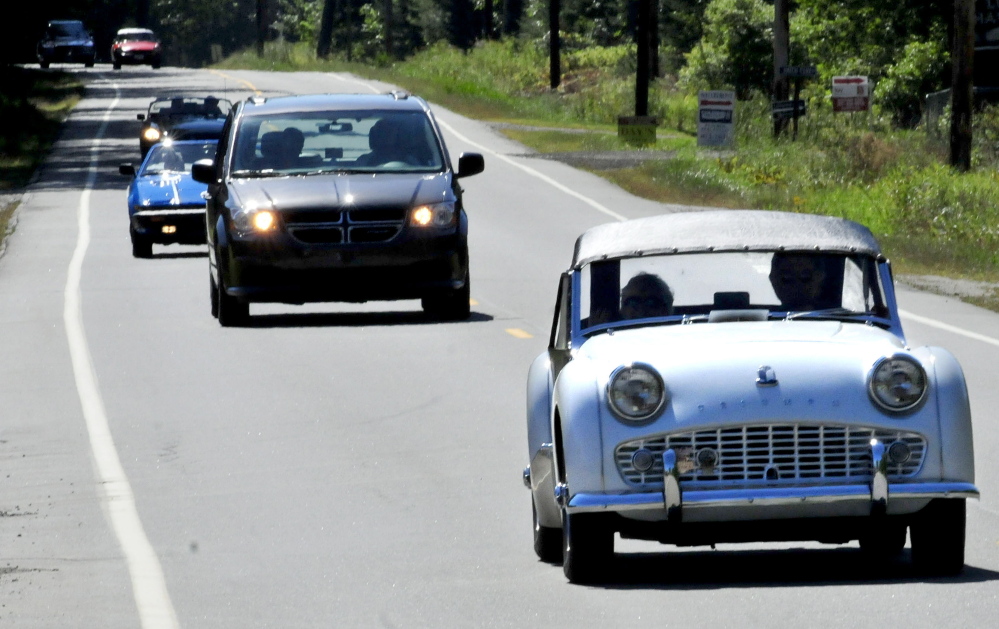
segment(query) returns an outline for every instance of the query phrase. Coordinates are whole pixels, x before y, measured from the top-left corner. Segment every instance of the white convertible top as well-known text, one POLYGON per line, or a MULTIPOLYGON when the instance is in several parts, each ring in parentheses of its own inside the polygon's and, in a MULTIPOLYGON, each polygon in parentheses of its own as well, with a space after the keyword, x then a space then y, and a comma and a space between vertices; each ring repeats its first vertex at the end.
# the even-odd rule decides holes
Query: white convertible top
POLYGON ((625 258, 645 255, 718 251, 813 251, 851 253, 879 256, 882 250, 869 229, 855 222, 837 217, 759 210, 711 210, 668 214, 596 226, 583 233, 576 242, 572 266, 576 268, 596 260, 625 258))

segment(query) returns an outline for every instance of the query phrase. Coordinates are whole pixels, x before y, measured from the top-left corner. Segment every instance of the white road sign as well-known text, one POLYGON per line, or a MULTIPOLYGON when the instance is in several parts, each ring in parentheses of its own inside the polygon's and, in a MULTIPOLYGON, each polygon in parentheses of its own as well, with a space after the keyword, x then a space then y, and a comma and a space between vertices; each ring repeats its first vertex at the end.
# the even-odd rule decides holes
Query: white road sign
POLYGON ((700 91, 699 96, 698 121, 698 147, 730 147, 734 145, 735 95, 734 91, 700 91))

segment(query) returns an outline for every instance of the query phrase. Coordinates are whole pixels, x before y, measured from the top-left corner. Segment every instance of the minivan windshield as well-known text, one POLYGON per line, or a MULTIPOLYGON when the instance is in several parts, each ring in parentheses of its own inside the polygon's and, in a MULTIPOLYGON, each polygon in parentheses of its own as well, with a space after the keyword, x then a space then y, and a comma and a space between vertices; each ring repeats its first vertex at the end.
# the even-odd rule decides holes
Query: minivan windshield
POLYGON ((299 112, 246 116, 237 131, 233 153, 232 174, 236 177, 270 176, 286 174, 315 174, 333 172, 383 173, 415 173, 440 172, 444 166, 443 154, 427 115, 420 111, 361 110, 351 111, 299 112))

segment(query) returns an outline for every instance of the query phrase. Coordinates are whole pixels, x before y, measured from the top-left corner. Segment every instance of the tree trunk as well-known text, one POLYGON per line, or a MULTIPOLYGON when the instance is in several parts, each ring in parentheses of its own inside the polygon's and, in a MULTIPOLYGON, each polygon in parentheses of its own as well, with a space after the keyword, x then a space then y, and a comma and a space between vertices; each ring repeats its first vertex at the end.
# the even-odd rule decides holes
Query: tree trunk
POLYGON ((332 34, 334 22, 336 0, 325 0, 321 19, 316 52, 318 58, 326 58, 330 55, 332 44, 332 34))
POLYGON ((973 89, 974 28, 975 14, 974 0, 954 0, 954 35, 952 45, 952 109, 950 151, 950 165, 963 173, 971 169, 973 89))

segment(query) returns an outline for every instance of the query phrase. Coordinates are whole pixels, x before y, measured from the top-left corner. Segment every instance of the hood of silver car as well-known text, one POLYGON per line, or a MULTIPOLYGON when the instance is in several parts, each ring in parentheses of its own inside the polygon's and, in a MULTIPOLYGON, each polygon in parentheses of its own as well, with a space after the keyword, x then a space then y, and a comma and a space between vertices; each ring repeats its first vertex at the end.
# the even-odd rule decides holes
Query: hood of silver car
POLYGON ((838 417, 849 407, 874 410, 867 399, 866 386, 868 375, 879 358, 905 351, 899 338, 882 329, 862 324, 821 321, 775 321, 653 326, 594 336, 580 347, 575 359, 591 364, 595 378, 605 379, 620 365, 645 362, 660 373, 671 396, 671 411, 679 421, 697 421, 715 417, 721 408, 743 418, 781 416, 838 417))
POLYGON ((357 208, 376 206, 412 206, 454 200, 450 175, 446 173, 422 174, 399 174, 380 173, 376 174, 332 174, 267 178, 235 179, 230 188, 238 198, 238 203, 243 207, 268 207, 277 211, 328 208, 332 207, 357 208))

